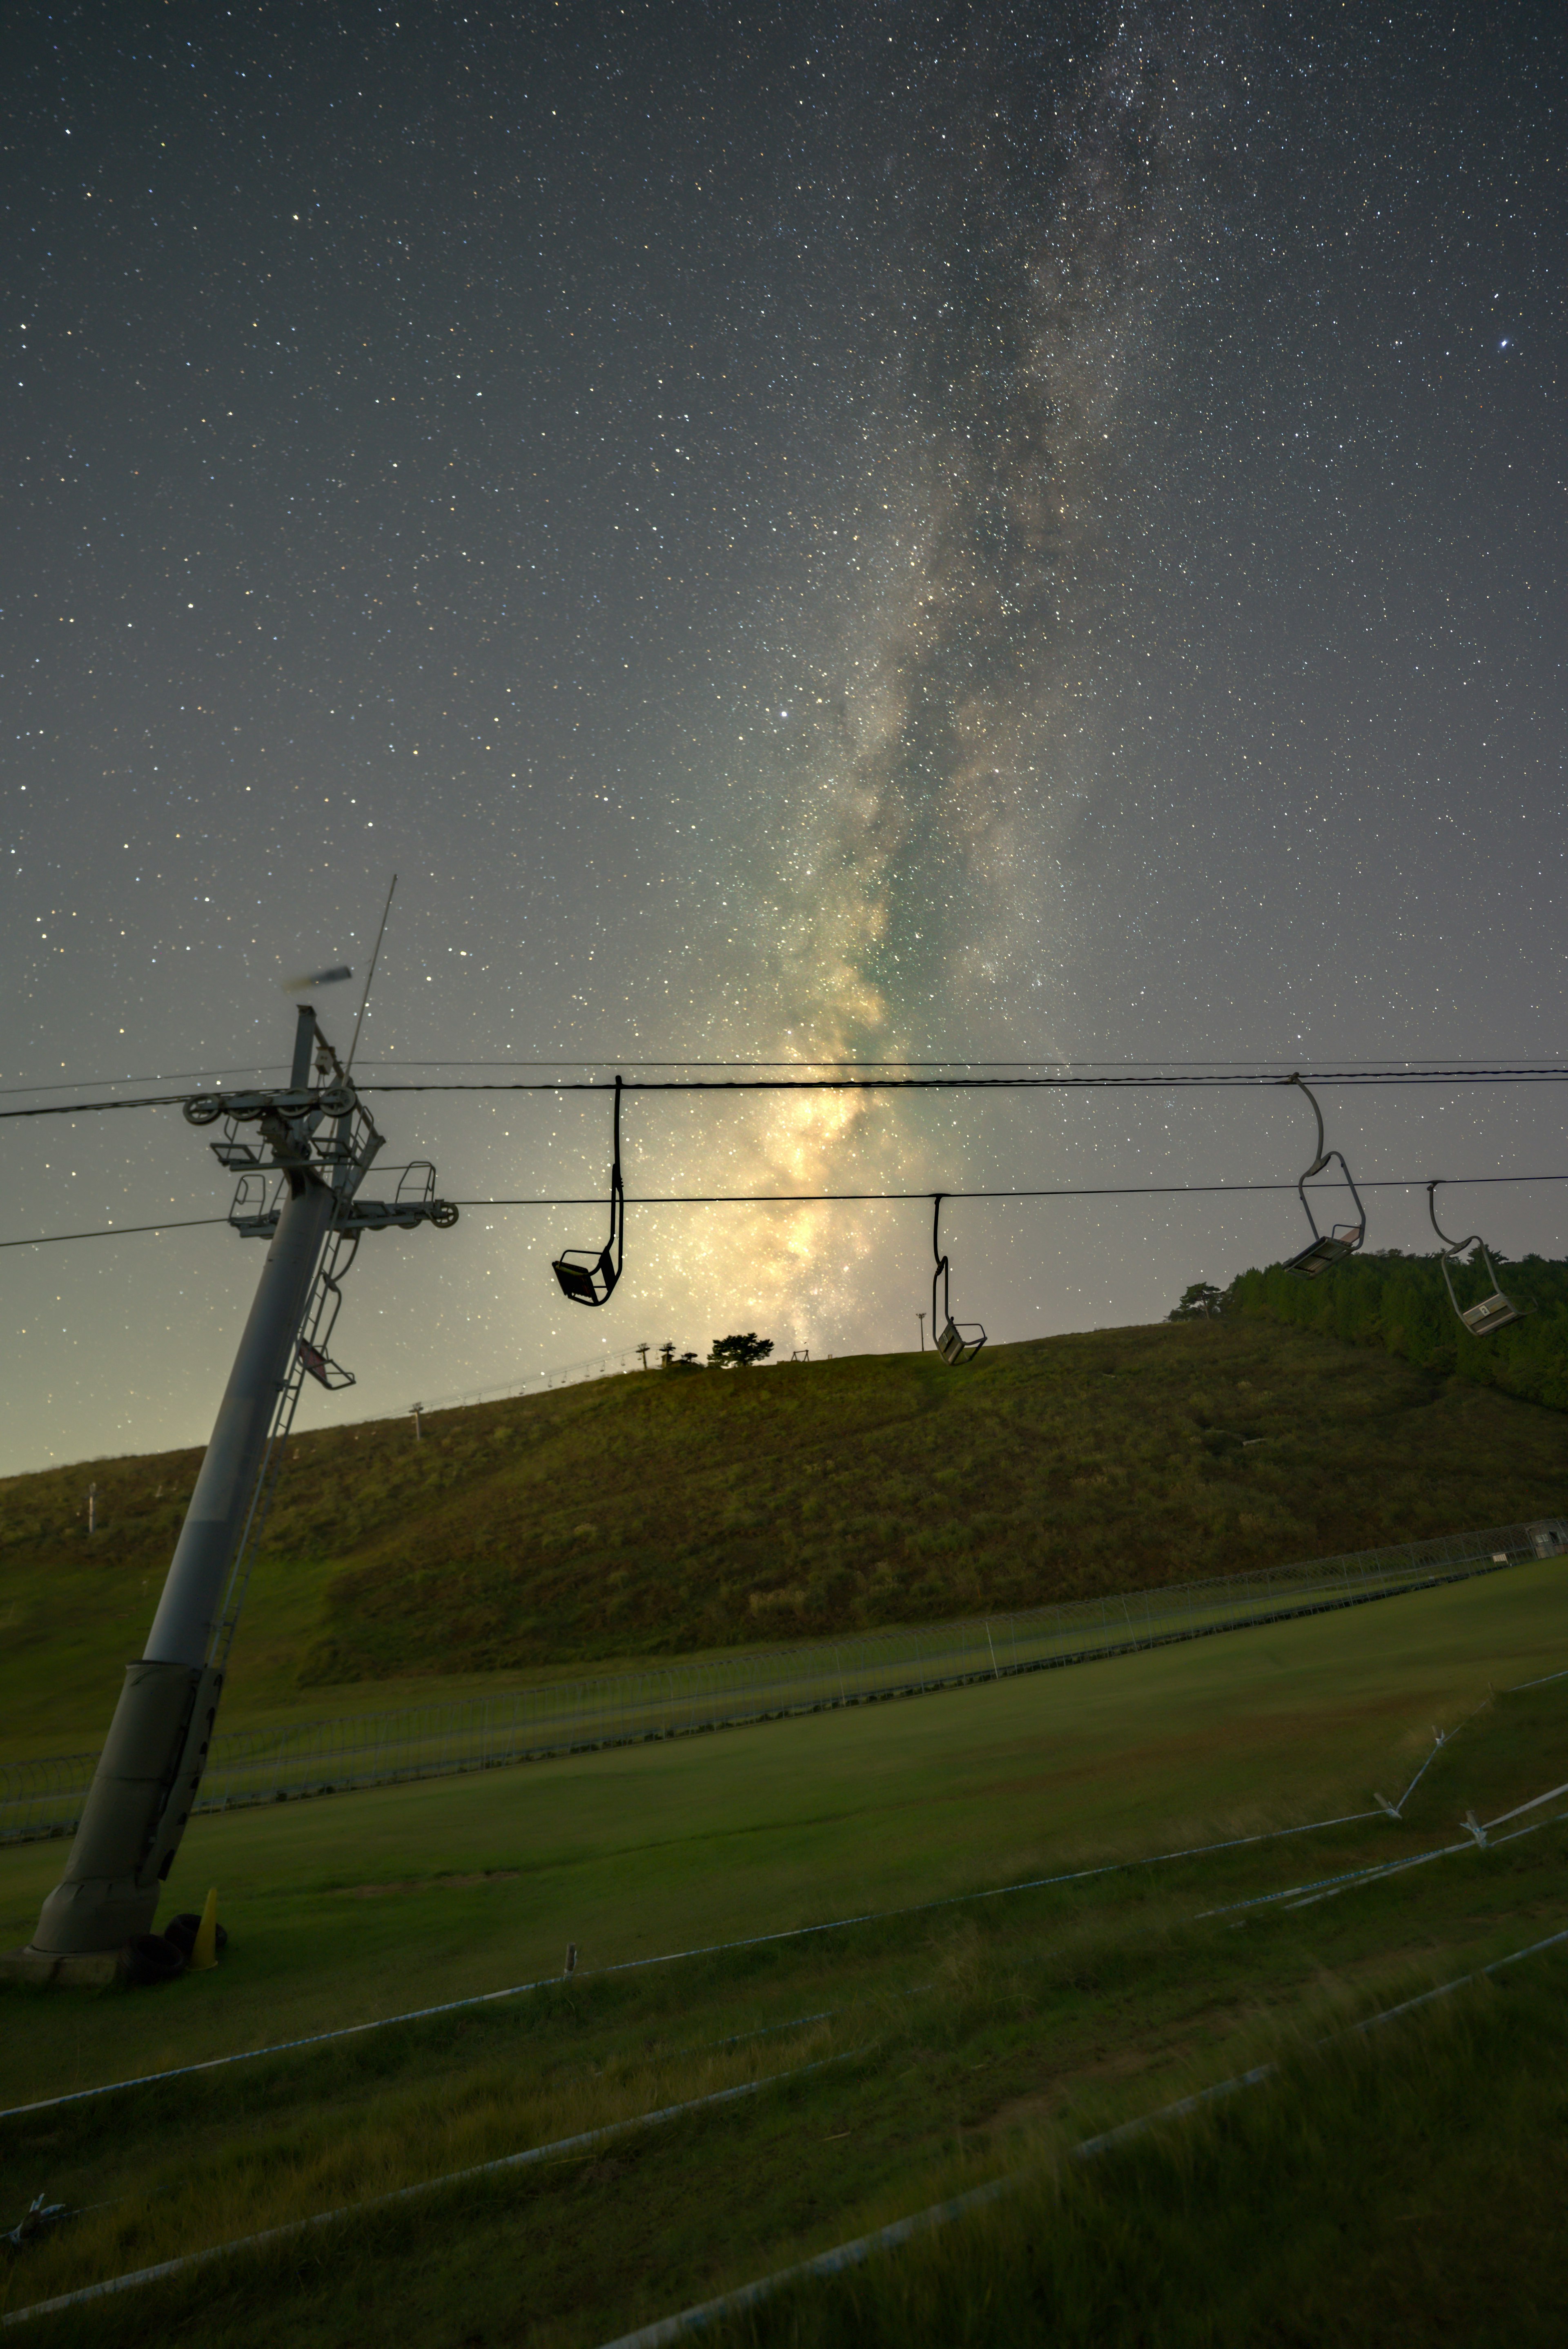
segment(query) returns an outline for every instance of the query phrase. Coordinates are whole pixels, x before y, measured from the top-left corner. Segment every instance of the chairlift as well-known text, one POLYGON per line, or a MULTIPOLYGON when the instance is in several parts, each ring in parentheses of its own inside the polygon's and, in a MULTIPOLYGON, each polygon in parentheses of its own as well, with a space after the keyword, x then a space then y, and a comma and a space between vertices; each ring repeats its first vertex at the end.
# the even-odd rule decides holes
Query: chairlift
POLYGON ((1366 1231, 1366 1212, 1342 1153, 1325 1148, 1325 1130, 1321 1109, 1298 1072, 1284 1081, 1298 1087, 1312 1104, 1317 1125, 1317 1149, 1315 1157, 1297 1183, 1298 1194, 1313 1236, 1311 1243, 1285 1262, 1284 1268, 1313 1278, 1349 1257, 1362 1247, 1366 1231), (1356 1206, 1358 1219, 1355 1224, 1335 1224, 1328 1232, 1321 1232, 1307 1197, 1305 1184, 1336 1161, 1356 1206))
POLYGON ((1440 1184, 1433 1182, 1428 1184, 1429 1211, 1433 1227, 1443 1246, 1439 1259, 1449 1300, 1457 1317, 1473 1336, 1484 1337, 1522 1318, 1522 1311, 1501 1289, 1494 1266, 1483 1241, 1477 1234, 1457 1243, 1449 1238, 1436 1221, 1435 1192, 1440 1184), (1471 1247, 1479 1251, 1492 1292, 1470 1308, 1460 1308, 1451 1276, 1451 1265, 1471 1247))
POLYGON ((611 1175, 611 1222, 608 1240, 602 1249, 567 1249, 552 1266, 562 1292, 569 1300, 593 1309, 606 1304, 621 1275, 624 1228, 624 1203, 620 1158, 620 1122, 623 1079, 618 1073, 614 1080, 614 1144, 611 1175))
POLYGON ((957 1324, 952 1317, 948 1292, 949 1261, 939 1247, 940 1209, 944 1195, 934 1195, 933 1243, 935 1266, 933 1280, 932 1326, 935 1331, 940 1319, 943 1325, 935 1340, 935 1350, 950 1366, 960 1366, 972 1361, 986 1341, 986 1331, 980 1324, 957 1324), (942 1313, 937 1312, 937 1282, 942 1282, 942 1313))
POLYGON ((356 1383, 353 1374, 346 1371, 319 1348, 302 1339, 297 1343, 297 1354, 302 1368, 326 1390, 335 1392, 356 1383))
POLYGON ((342 1305, 341 1282, 356 1261, 361 1235, 356 1231, 348 1236, 335 1231, 316 1278, 304 1330, 296 1341, 296 1357, 302 1371, 331 1392, 356 1385, 356 1375, 333 1360, 329 1350, 331 1337, 342 1305))

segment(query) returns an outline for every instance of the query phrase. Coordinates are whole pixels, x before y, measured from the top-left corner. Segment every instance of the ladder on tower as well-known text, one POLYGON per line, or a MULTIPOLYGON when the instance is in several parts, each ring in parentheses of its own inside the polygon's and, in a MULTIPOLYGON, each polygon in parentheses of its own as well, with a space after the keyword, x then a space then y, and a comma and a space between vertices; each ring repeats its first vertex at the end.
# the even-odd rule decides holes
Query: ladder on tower
POLYGON ((357 1250, 359 1233, 332 1232, 315 1281, 302 1331, 279 1392, 244 1526, 230 1572, 220 1619, 214 1629, 207 1662, 223 1671, 250 1577, 263 1538, 285 1457, 286 1444, 307 1373, 334 1392, 356 1383, 352 1374, 333 1362, 326 1349, 341 1301, 340 1284, 357 1250))

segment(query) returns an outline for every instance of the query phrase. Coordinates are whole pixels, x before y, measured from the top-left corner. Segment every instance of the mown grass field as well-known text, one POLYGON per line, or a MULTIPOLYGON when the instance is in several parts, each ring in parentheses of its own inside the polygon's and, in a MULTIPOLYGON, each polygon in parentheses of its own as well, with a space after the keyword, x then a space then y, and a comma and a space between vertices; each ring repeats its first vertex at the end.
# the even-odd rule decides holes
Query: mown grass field
MULTIPOLYGON (((929 1354, 864 1358, 732 1374, 640 1374, 429 1417, 420 1443, 404 1420, 295 1437, 233 1655, 223 1726, 500 1687, 583 1667, 1006 1608, 1182 1579, 1562 1511, 1568 1485, 1568 1416, 1310 1332, 1245 1321, 1120 1330, 996 1348, 957 1374, 929 1354)), ((139 1653, 199 1458, 192 1453, 90 1464, 0 1485, 0 1753, 59 1752, 100 1737, 126 1658, 139 1653), (87 1534, 88 1483, 97 1483, 98 1531, 87 1534)))
MULTIPOLYGON (((1492 1698, 1492 1689, 1568 1665, 1567 1565, 1553 1560, 1383 1605, 905 1703, 193 1823, 170 1894, 182 1907, 217 1881, 234 1940, 221 1970, 160 1992, 0 1996, 5 2104, 542 1976, 524 1997, 0 2124, 0 2194, 100 2205, 0 2271, 5 2306, 755 2077, 796 2073, 740 2103, 410 2202, 23 2329, 37 2341, 356 2342, 387 2332, 430 2344, 592 2344, 1008 2168, 1032 2170, 1029 2197, 954 2239, 747 2321, 761 2340, 1438 2340, 1437 2310, 1460 2313, 1443 2339, 1548 2341, 1564 2277, 1560 2003, 1568 1967, 1549 1955, 1452 2009, 1393 2026, 1371 2051, 1292 2055, 1275 2085, 1083 2174, 1063 2163, 1073 2141, 1568 1923, 1568 1827, 1449 1857, 1303 1910, 1204 1911, 1447 1840, 1467 1807, 1486 1819, 1568 1779, 1568 1681, 1492 1698), (1397 1826, 1378 1814, 1295 1837, 782 1940, 751 1938, 1342 1814, 1399 1790, 1431 1747, 1433 1723, 1455 1730, 1397 1826), (622 1973, 625 1961, 746 1939, 751 1943, 622 1973), (1470 2195, 1491 2231, 1478 2248, 1460 2221, 1470 2195)), ((0 1933, 23 1939, 61 1856, 47 1845, 0 1854, 0 1933)))
POLYGON ((1466 2344, 1466 2349, 1507 2349, 1561 2341, 1567 2265, 1561 2221, 1568 2175, 1563 2136, 1568 2107, 1559 2068, 1568 1961, 1555 1952, 1522 1972, 1368 2039, 1284 2045, 1281 2078, 1214 2112, 1163 2127, 1083 2168, 1074 2166, 1060 2138, 1037 2153, 1026 2190, 838 2282, 793 2285, 760 2309, 703 2332, 725 2349, 850 2349, 850 2344, 979 2344, 1002 2349, 1042 2343, 1202 2344, 1466 2344))

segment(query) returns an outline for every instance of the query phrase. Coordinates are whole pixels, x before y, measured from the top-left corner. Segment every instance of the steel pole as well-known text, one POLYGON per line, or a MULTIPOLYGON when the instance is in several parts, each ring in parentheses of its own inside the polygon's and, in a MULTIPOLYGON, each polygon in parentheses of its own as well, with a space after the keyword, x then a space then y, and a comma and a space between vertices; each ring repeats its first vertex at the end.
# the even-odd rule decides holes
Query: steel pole
POLYGON ((221 1617, 228 1574, 243 1532, 280 1392, 292 1369, 292 1359, 335 1202, 325 1185, 307 1179, 284 1203, 181 1529, 144 1651, 147 1661, 201 1667, 209 1661, 221 1617))
POLYGON ((229 1572, 243 1535, 279 1398, 292 1372, 294 1353, 335 1205, 333 1193, 301 1164, 287 1168, 289 1187, 142 1658, 130 1665, 61 1882, 46 1899, 30 1949, 40 1956, 109 1951, 150 1929, 204 1767, 223 1678, 213 1658, 229 1572))

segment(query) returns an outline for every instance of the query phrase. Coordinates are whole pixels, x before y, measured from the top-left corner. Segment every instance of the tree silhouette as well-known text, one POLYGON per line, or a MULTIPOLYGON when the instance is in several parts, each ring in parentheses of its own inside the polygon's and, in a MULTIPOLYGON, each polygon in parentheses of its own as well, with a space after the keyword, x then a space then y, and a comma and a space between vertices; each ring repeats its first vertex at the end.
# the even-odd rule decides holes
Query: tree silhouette
POLYGON ((714 1339, 708 1359, 709 1366, 724 1369, 749 1368, 764 1362, 774 1350, 773 1340, 762 1340, 755 1331, 714 1339))
POLYGON ((1222 1292, 1211 1283, 1198 1282, 1188 1286, 1179 1304, 1168 1317, 1171 1322, 1219 1317, 1222 1313, 1224 1301, 1222 1292))

